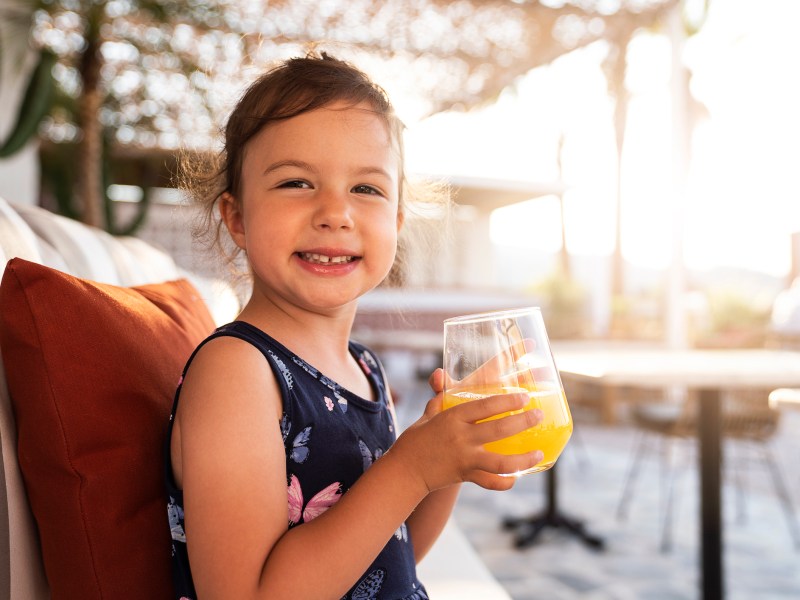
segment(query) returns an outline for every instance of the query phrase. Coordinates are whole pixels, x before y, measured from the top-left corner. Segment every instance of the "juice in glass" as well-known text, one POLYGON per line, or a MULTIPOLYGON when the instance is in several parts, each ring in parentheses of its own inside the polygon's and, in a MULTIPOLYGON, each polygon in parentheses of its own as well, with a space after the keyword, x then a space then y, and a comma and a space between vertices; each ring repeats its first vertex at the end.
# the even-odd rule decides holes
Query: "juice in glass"
MULTIPOLYGON (((529 307, 449 318, 444 321, 444 339, 443 366, 445 380, 444 391, 444 409, 463 403, 499 394, 522 393, 527 394, 528 402, 519 412, 539 408, 544 416, 539 424, 514 435, 485 444, 486 450, 507 455, 518 454, 538 450, 544 453, 543 461, 531 468, 521 472, 503 474, 513 476, 546 470, 553 466, 570 438, 572 431, 572 420, 558 371, 555 366, 541 312, 537 307, 529 307)), ((512 414, 508 412, 490 417, 488 421, 512 414)))
POLYGON ((540 384, 524 383, 515 386, 487 385, 481 386, 471 386, 446 390, 444 397, 444 408, 447 409, 462 403, 494 395, 513 393, 526 393, 530 400, 521 410, 502 413, 485 420, 491 420, 528 410, 539 408, 544 412, 544 419, 540 424, 512 436, 485 444, 485 448, 490 451, 508 455, 540 450, 545 454, 543 460, 535 466, 534 472, 548 469, 554 464, 567 444, 573 429, 571 417, 563 389, 559 387, 547 387, 540 384))

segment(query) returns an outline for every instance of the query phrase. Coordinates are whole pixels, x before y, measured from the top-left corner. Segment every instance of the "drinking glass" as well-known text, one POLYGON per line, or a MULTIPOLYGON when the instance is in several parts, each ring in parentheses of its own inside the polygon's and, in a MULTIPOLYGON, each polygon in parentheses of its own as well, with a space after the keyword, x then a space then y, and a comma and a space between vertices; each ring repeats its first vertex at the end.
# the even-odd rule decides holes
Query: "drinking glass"
POLYGON ((461 316, 444 320, 444 409, 450 408, 461 403, 494 395, 521 392, 528 395, 529 400, 521 410, 496 415, 487 420, 496 419, 524 410, 541 409, 545 417, 539 424, 509 437, 485 444, 487 450, 508 455, 540 450, 545 454, 543 460, 532 468, 508 475, 518 475, 543 471, 553 466, 569 440, 573 428, 571 415, 558 371, 555 365, 540 308, 534 307, 461 316))

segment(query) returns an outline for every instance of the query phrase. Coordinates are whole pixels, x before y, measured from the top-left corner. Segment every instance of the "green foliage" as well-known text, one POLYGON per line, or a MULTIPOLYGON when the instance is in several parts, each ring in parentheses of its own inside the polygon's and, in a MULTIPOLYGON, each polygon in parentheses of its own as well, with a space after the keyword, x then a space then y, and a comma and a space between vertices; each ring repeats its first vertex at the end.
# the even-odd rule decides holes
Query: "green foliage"
POLYGON ((106 228, 112 235, 132 235, 144 223, 150 204, 151 195, 150 188, 146 186, 142 187, 143 193, 142 197, 137 205, 137 213, 131 221, 124 225, 120 225, 114 210, 116 205, 114 201, 108 197, 107 191, 113 182, 112 167, 109 157, 110 136, 105 134, 104 139, 103 164, 103 189, 104 191, 103 200, 106 228))
POLYGON ((19 5, 2 8, 4 22, 14 17, 14 35, 19 39, 25 32, 25 49, 31 43, 40 49, 40 60, 29 81, 16 123, 6 141, 0 141, 0 159, 16 153, 38 132, 49 147, 42 155, 42 185, 52 193, 61 214, 77 220, 96 213, 86 207, 100 203, 108 231, 117 234, 131 233, 143 222, 149 202, 147 191, 135 219, 119 228, 113 213, 114 205, 105 194, 101 197, 76 190, 76 173, 102 173, 104 191, 112 181, 110 158, 111 143, 141 143, 144 138, 153 146, 163 145, 163 134, 174 136, 176 123, 183 123, 186 130, 200 129, 193 123, 186 123, 187 106, 207 105, 205 97, 166 101, 164 90, 175 87, 176 75, 182 78, 180 84, 192 95, 189 77, 200 72, 197 44, 189 42, 175 46, 173 33, 178 26, 193 31, 196 36, 220 26, 225 3, 181 2, 174 0, 118 0, 111 2, 96 0, 19 0, 19 5), (104 135, 102 157, 88 156, 76 150, 76 140, 98 138, 104 135), (81 114, 87 97, 102 97, 100 111, 95 115, 81 114), (83 193, 82 202, 75 202, 76 193, 83 193))
POLYGON ((717 332, 747 329, 759 329, 764 328, 769 324, 771 305, 761 305, 756 301, 732 290, 709 292, 708 297, 711 330, 717 332))
POLYGON ((78 219, 80 212, 79 207, 73 205, 74 167, 72 163, 75 153, 74 144, 53 144, 48 146, 47 151, 40 149, 40 160, 43 188, 49 191, 56 202, 58 213, 73 219, 78 219))
POLYGON ((0 158, 5 158, 11 156, 21 150, 37 131, 40 124, 45 115, 50 111, 54 96, 54 83, 52 75, 52 71, 57 59, 55 54, 47 50, 41 50, 39 61, 33 72, 20 106, 16 122, 8 137, 0 146, 0 158))
POLYGON ((549 336, 553 338, 564 338, 581 336, 586 330, 586 311, 587 295, 582 286, 573 279, 560 272, 556 272, 532 286, 532 291, 542 297, 546 303, 545 320, 549 336))
POLYGON ((740 290, 732 289, 712 289, 706 291, 706 307, 705 318, 699 321, 695 329, 695 346, 702 347, 730 348, 737 347, 760 347, 766 342, 771 314, 771 302, 746 294, 740 290))
MULTIPOLYGON (((76 153, 74 143, 67 144, 47 144, 40 153, 42 172, 43 186, 55 200, 58 213, 73 219, 80 219, 81 208, 76 201, 75 194, 76 153)), ((113 235, 133 235, 144 222, 150 205, 151 195, 148 187, 143 185, 143 195, 137 206, 137 213, 128 223, 120 224, 115 213, 115 202, 104 192, 103 199, 103 211, 105 216, 106 230, 113 235)), ((102 156, 103 164, 103 190, 107 190, 114 181, 113 166, 110 156, 110 132, 104 134, 104 144, 102 156)))

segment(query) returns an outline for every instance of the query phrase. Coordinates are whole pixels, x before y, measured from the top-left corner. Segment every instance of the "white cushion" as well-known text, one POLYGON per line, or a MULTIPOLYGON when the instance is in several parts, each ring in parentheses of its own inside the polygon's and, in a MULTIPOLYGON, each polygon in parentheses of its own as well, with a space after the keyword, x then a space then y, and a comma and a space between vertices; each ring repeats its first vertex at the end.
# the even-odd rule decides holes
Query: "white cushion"
POLYGON ((35 233, 50 244, 61 254, 69 268, 68 272, 76 276, 110 284, 120 284, 116 267, 104 244, 100 241, 99 237, 110 235, 100 229, 90 228, 83 224, 35 206, 15 205, 15 209, 35 233))

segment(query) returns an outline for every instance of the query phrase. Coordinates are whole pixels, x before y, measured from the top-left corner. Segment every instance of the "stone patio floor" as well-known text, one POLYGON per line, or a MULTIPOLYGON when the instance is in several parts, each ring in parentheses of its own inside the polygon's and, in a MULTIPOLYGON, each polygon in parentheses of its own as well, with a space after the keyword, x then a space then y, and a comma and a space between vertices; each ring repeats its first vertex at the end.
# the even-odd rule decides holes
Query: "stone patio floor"
MULTIPOLYGON (((514 547, 514 533, 503 529, 503 517, 524 517, 542 512, 546 501, 546 474, 524 475, 510 492, 491 492, 470 484, 463 486, 454 514, 455 521, 514 600, 686 600, 700 598, 697 456, 693 442, 680 442, 672 451, 678 467, 672 548, 668 553, 660 550, 665 492, 659 455, 656 451, 645 457, 626 520, 617 519, 616 510, 639 431, 629 425, 604 426, 576 415, 575 434, 558 463, 558 499, 560 512, 582 521, 590 533, 602 537, 605 545, 602 550, 593 549, 563 529, 546 528, 532 545, 521 550, 514 547)), ((800 598, 800 550, 795 544, 768 471, 754 450, 733 453, 742 447, 727 447, 723 497, 725 597, 732 600, 787 600, 800 598), (743 494, 737 493, 732 476, 734 466, 745 481, 743 494)), ((779 432, 770 445, 786 481, 795 510, 796 521, 800 515, 800 411, 784 410, 779 432)), ((401 413, 409 415, 423 407, 408 404, 401 413)))

